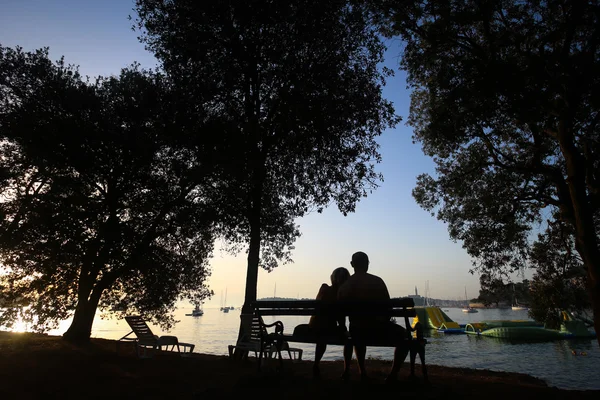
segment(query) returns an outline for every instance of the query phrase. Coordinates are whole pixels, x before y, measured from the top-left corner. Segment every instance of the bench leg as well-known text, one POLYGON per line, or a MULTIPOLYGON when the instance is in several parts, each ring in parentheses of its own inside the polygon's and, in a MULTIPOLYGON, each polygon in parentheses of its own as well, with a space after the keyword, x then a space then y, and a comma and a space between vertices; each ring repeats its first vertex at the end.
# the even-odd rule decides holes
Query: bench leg
POLYGON ((259 372, 261 371, 261 367, 263 356, 264 351, 261 345, 261 349, 259 351, 257 370, 259 372))
POLYGON ((277 353, 277 356, 279 360, 279 369, 282 370, 283 366, 283 358, 281 352, 282 343, 279 341, 276 341, 269 343, 265 346, 265 344, 261 344, 261 347, 259 351, 258 360, 258 371, 261 372, 261 365, 263 360, 273 359, 273 353, 277 353))
POLYGON ((398 349, 395 349, 395 357, 394 364, 397 364, 397 370, 399 370, 402 365, 405 361, 407 357, 408 356, 409 356, 410 349, 406 347, 402 347, 398 349), (399 355, 396 355, 396 352, 399 352, 399 355))
POLYGON ((279 348, 277 352, 278 353, 279 363, 280 371, 283 367, 283 358, 281 352, 281 351, 279 348))
POLYGON ((278 339, 271 344, 271 350, 273 345, 274 346, 277 353, 279 361, 279 369, 282 370, 283 368, 283 358, 281 352, 283 345, 283 341, 278 339))
POLYGON ((390 373, 386 379, 386 382, 391 382, 397 380, 398 373, 407 356, 408 356, 410 351, 410 347, 403 345, 398 345, 394 350, 394 358, 392 366, 390 373))

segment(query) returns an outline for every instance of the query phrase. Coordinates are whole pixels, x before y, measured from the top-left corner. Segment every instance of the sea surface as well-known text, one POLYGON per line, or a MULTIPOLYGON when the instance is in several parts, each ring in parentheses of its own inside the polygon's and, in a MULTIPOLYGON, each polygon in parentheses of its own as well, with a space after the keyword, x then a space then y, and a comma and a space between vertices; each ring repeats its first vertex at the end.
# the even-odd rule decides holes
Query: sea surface
MULTIPOLYGON (((542 379, 550 386, 567 389, 600 389, 600 347, 595 339, 577 340, 563 340, 535 343, 513 343, 490 337, 480 337, 463 334, 445 334, 432 331, 429 335, 426 350, 426 364, 523 373, 542 379)), ((224 313, 216 308, 206 308, 202 317, 185 316, 192 311, 191 307, 177 309, 175 316, 179 321, 171 331, 162 331, 159 327, 150 325, 154 333, 160 335, 168 334, 177 336, 181 342, 195 343, 195 352, 219 355, 228 355, 227 346, 236 342, 240 321, 240 309, 224 313)), ((529 319, 526 311, 514 311, 510 309, 480 309, 478 313, 468 314, 457 308, 442 308, 449 317, 460 324, 490 320, 518 320, 529 319)), ((119 339, 130 331, 125 320, 103 320, 98 317, 94 323, 92 336, 100 338, 119 339)), ((266 323, 279 319, 285 324, 285 332, 292 332, 296 324, 308 323, 308 317, 292 316, 265 317, 266 323)), ((393 349, 372 347, 367 349, 367 357, 391 360, 393 356, 393 349)), ((329 346, 323 360, 335 360, 342 359, 342 348, 338 346, 329 346)), ((314 360, 314 346, 296 343, 291 346, 304 349, 303 359, 314 360)), ((61 334, 68 328, 70 321, 64 321, 57 330, 48 333, 52 334, 61 334)))

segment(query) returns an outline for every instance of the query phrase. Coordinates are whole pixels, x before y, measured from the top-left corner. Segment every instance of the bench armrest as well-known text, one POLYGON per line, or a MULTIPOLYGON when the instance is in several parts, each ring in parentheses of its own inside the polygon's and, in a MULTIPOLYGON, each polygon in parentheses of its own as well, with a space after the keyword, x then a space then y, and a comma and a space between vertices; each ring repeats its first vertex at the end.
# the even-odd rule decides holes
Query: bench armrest
POLYGON ((283 334, 284 328, 284 326, 282 322, 280 321, 275 321, 274 323, 270 324, 265 324, 265 323, 261 321, 261 324, 263 328, 270 328, 275 327, 275 334, 279 335, 283 334))

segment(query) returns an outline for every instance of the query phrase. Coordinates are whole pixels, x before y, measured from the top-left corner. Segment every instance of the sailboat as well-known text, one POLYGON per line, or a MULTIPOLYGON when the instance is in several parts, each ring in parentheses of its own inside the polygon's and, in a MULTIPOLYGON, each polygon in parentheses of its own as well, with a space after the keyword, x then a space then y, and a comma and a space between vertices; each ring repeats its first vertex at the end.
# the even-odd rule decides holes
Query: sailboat
POLYGON ((479 311, 469 306, 468 297, 467 298, 466 286, 465 289, 465 293, 466 307, 461 310, 465 313, 476 313, 479 311))
POLYGON ((186 316, 202 316, 204 313, 202 308, 201 303, 196 303, 196 305, 192 312, 191 313, 187 313, 186 316))
POLYGON ((223 313, 228 313, 230 309, 230 307, 226 306, 227 291, 227 287, 225 290, 225 297, 222 304, 221 311, 225 312, 223 313))
POLYGON ((528 308, 524 306, 518 304, 518 302, 516 296, 515 287, 513 282, 513 301, 512 310, 518 311, 523 310, 527 310, 528 308))
MULTIPOLYGON (((430 297, 429 286, 429 282, 427 279, 425 286, 425 294, 424 305, 425 307, 429 307, 433 305, 431 304, 430 303, 430 297)), ((416 291, 416 288, 415 289, 416 291)))

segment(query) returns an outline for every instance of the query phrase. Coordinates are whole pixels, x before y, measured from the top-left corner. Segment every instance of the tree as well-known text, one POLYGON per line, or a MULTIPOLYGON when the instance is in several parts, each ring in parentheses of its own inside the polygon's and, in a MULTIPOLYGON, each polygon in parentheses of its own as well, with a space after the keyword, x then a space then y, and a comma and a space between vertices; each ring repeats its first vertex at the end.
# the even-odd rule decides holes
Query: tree
POLYGON ((343 1, 296 0, 283 2, 272 0, 253 1, 237 0, 202 2, 190 0, 137 0, 138 18, 136 26, 141 32, 141 39, 156 56, 171 79, 188 88, 197 105, 224 116, 232 123, 226 133, 230 139, 228 179, 233 184, 220 188, 224 203, 231 206, 225 217, 238 222, 225 238, 237 251, 247 245, 248 260, 244 311, 256 299, 258 265, 270 270, 280 261, 288 261, 294 240, 300 234, 294 220, 315 209, 319 212, 333 201, 344 214, 353 211, 357 201, 376 187, 381 178, 373 168, 380 159, 375 138, 397 122, 392 105, 382 97, 381 88, 389 71, 381 71, 377 65, 382 60, 384 47, 362 6, 350 7, 343 1))
POLYGON ((514 305, 517 298, 520 305, 527 305, 531 303, 530 288, 530 281, 525 279, 521 282, 511 282, 509 277, 509 282, 505 283, 504 279, 491 274, 483 273, 480 277, 480 285, 481 287, 479 299, 481 301, 486 305, 494 304, 498 307, 502 302, 505 305, 514 305))
POLYGON ((481 288, 478 300, 482 302, 487 306, 494 304, 498 307, 501 302, 510 304, 511 297, 511 293, 507 290, 507 286, 502 279, 496 278, 495 276, 487 274, 482 274, 480 277, 480 284, 481 288))
POLYGON ((402 61, 412 92, 409 123, 414 129, 414 137, 436 164, 436 176, 420 175, 413 193, 418 203, 448 224, 450 237, 460 241, 474 259, 477 271, 492 272, 504 267, 515 269, 527 264, 533 235, 558 220, 573 229, 575 249, 581 258, 594 311, 595 329, 600 332, 600 253, 597 225, 600 201, 599 168, 600 137, 598 108, 600 99, 600 7, 598 1, 550 0, 546 1, 476 0, 456 2, 394 1, 377 2, 388 33, 399 35, 405 42, 402 61))
POLYGON ((559 328, 561 321, 560 317, 563 310, 575 315, 583 320, 588 320, 585 311, 591 308, 585 285, 586 274, 579 255, 575 250, 573 230, 558 220, 550 226, 545 234, 540 234, 537 241, 532 247, 530 259, 536 271, 531 284, 531 302, 529 308, 529 315, 536 320, 543 321, 550 327, 559 328))
MULTIPOLYGON (((137 312, 167 327, 174 323, 171 312, 179 298, 198 300, 211 294, 204 284, 210 271, 207 262, 213 247, 218 210, 212 202, 210 187, 215 178, 211 157, 202 157, 206 147, 214 154, 214 146, 209 140, 204 149, 198 139, 194 148, 185 139, 195 125, 186 124, 190 120, 168 80, 159 73, 142 70, 136 65, 122 70, 119 76, 85 81, 73 66, 66 65, 63 59, 55 63, 48 59, 48 48, 32 52, 0 47, 0 191, 0 262, 4 269, 0 282, 6 302, 26 301, 24 317, 40 331, 73 314, 73 320, 64 337, 74 341, 88 341, 97 309, 108 311, 117 306, 124 312, 137 312)), ((18 308, 0 309, 1 324, 14 322, 18 308)), ((214 135, 194 136, 210 138, 214 135)))

